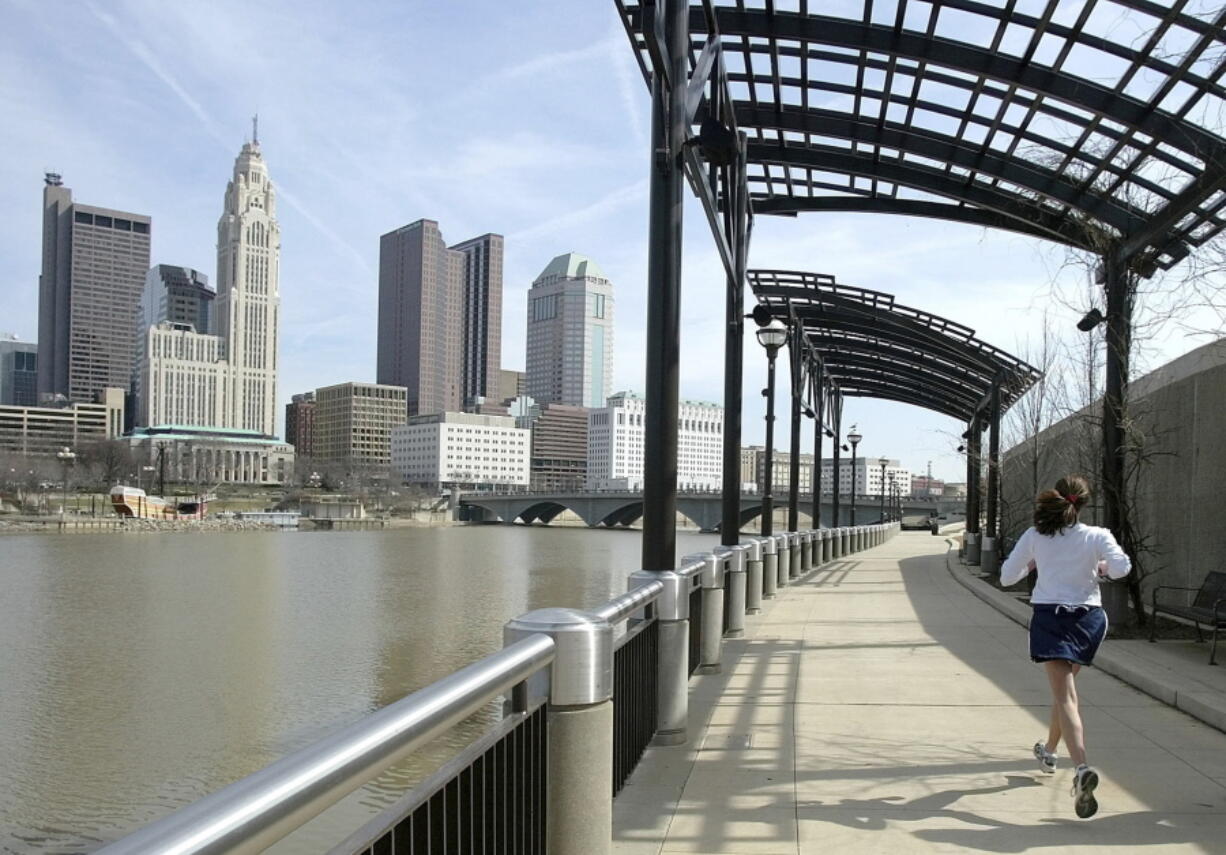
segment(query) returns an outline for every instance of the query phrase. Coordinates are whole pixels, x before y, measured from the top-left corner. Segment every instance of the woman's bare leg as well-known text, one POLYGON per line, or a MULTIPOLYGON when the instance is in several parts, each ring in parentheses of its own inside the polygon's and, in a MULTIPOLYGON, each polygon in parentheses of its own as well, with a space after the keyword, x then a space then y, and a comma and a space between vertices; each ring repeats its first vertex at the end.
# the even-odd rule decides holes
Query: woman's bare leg
POLYGON ((1053 697, 1053 708, 1057 714, 1059 731, 1065 743, 1070 758, 1076 766, 1086 763, 1084 735, 1075 683, 1075 675, 1080 667, 1067 661, 1057 660, 1044 663, 1053 697))
POLYGON ((1055 753, 1061 739, 1061 731, 1059 710, 1056 703, 1053 701, 1050 711, 1049 728, 1049 732, 1047 740, 1044 746, 1047 753, 1055 753))

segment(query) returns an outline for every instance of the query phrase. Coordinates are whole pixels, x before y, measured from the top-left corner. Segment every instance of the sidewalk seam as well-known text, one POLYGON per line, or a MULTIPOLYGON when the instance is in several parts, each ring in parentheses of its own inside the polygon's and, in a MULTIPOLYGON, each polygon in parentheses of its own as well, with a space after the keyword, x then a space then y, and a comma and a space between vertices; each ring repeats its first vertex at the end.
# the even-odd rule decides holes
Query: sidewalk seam
MULTIPOLYGON (((1095 657, 1094 666, 1155 699, 1175 708, 1220 731, 1226 732, 1226 703, 1217 698, 1207 698, 1201 693, 1180 690, 1159 678, 1149 674, 1108 650, 1104 650, 1095 657)), ((1029 627, 1030 609, 1015 599, 965 572, 958 572, 954 558, 955 543, 947 538, 946 566, 951 576, 968 591, 988 605, 1025 628, 1029 627)))

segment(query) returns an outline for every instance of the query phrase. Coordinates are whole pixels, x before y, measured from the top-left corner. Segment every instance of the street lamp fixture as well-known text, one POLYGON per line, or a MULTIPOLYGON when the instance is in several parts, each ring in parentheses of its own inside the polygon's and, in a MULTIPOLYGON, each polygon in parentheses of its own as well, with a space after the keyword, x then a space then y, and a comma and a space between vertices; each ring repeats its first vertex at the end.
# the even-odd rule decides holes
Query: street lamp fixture
POLYGON ((863 437, 857 431, 856 425, 852 425, 851 431, 847 435, 847 439, 851 446, 852 459, 851 486, 850 523, 854 527, 856 523, 856 500, 857 464, 856 459, 857 447, 863 437))
MULTIPOLYGON (((773 498, 772 494, 773 468, 775 365, 776 355, 788 338, 788 329, 776 319, 770 319, 765 325, 758 329, 756 335, 759 342, 766 350, 768 362, 768 381, 766 391, 767 404, 765 420, 766 428, 762 507, 761 533, 765 536, 771 535, 773 531, 773 498)), ((755 310, 754 319, 761 324, 758 309, 763 308, 760 304, 755 310)))
POLYGON ((1076 324, 1078 330, 1085 332, 1091 331, 1106 320, 1104 315, 1098 308, 1091 308, 1076 324))

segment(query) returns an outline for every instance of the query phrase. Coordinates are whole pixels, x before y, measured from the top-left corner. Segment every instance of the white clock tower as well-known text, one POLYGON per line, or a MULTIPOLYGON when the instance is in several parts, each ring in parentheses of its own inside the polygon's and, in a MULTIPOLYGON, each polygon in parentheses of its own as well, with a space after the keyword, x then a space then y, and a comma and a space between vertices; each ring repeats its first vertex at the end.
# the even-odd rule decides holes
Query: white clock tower
POLYGON ((219 331, 225 341, 229 367, 222 388, 223 423, 228 427, 273 435, 275 430, 277 391, 277 363, 279 316, 279 270, 280 236, 275 207, 275 192, 258 144, 258 124, 253 124, 253 139, 244 145, 235 162, 233 176, 226 189, 224 210, 218 224, 217 296, 219 331))

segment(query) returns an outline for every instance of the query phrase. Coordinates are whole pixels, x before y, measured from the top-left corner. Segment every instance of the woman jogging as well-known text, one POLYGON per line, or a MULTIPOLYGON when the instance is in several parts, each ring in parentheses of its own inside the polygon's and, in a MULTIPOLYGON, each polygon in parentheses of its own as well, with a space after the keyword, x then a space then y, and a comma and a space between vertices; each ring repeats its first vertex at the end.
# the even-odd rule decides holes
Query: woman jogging
POLYGON ((1128 574, 1132 564, 1108 529, 1080 524, 1077 514, 1090 498, 1087 482, 1080 476, 1067 476, 1037 497, 1033 525, 1022 536, 1001 568, 1001 586, 1016 584, 1034 568, 1038 577, 1031 599, 1033 614, 1030 624, 1030 650, 1032 661, 1044 663, 1053 698, 1048 738, 1033 747, 1043 772, 1053 775, 1056 769, 1056 750, 1061 737, 1076 768, 1072 790, 1076 815, 1081 818, 1093 817, 1099 807, 1093 794, 1100 776, 1087 763, 1075 678, 1081 667, 1090 665, 1108 629, 1097 583, 1104 577, 1118 579, 1128 574))

